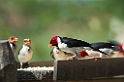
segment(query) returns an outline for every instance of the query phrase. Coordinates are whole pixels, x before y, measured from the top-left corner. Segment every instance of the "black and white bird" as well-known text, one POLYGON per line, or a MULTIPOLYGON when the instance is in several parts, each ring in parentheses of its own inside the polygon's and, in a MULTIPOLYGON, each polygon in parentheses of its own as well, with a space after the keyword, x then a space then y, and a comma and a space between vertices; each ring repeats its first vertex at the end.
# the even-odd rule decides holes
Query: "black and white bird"
POLYGON ((55 47, 51 50, 50 54, 51 56, 54 60, 66 60, 70 57, 74 55, 73 54, 67 53, 62 51, 55 47))
POLYGON ((115 54, 113 53, 117 51, 118 51, 118 46, 110 42, 94 42, 96 43, 92 43, 91 46, 96 49, 98 49, 103 52, 109 55, 115 54))
POLYGON ((18 54, 18 59, 20 63, 20 68, 22 68, 29 67, 29 63, 32 57, 33 53, 33 51, 30 45, 31 45, 31 41, 28 37, 28 39, 24 39, 23 41, 23 45, 19 51, 18 54))
POLYGON ((15 44, 18 40, 19 39, 15 36, 10 36, 8 39, 8 40, 10 44, 10 46, 13 52, 14 56, 16 55, 17 47, 17 45, 15 44))
POLYGON ((73 54, 73 56, 72 56, 68 59, 72 59, 76 57, 79 53, 80 52, 83 50, 92 50, 92 49, 101 53, 105 54, 105 53, 99 50, 92 47, 91 44, 90 44, 87 42, 75 39, 66 37, 54 36, 55 37, 51 37, 53 38, 51 39, 49 44, 48 47, 55 46, 60 50, 67 53, 73 54))
POLYGON ((91 58, 95 58, 93 59, 97 60, 97 58, 110 57, 111 57, 116 54, 117 51, 120 51, 117 44, 116 44, 112 42, 94 42, 96 43, 92 43, 91 46, 96 49, 98 49, 103 52, 109 55, 105 55, 99 52, 97 52, 93 50, 84 50, 80 52, 80 55, 83 60, 86 56, 88 56, 91 58))

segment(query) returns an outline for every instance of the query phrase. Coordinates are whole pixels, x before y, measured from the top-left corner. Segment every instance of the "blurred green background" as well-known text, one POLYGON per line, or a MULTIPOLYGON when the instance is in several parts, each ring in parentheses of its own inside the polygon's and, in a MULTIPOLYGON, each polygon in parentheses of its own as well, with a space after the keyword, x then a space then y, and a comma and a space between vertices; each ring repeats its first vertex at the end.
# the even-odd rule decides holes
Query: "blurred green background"
MULTIPOLYGON (((124 4, 123 6, 124 0, 10 0, 12 1, 6 0, 1 0, 0 5, 0 39, 8 39, 9 36, 13 35, 18 37, 19 41, 16 43, 18 47, 18 50, 22 45, 23 39, 25 38, 29 38, 33 41, 31 45, 34 51, 33 57, 31 61, 44 61, 53 60, 50 56, 50 52, 52 48, 48 48, 48 45, 50 40, 54 35, 65 36, 80 39, 91 43, 92 42, 102 41, 115 40, 123 43, 124 41, 123 37, 124 33, 123 34, 124 26, 124 4)), ((16 59, 18 62, 17 56, 16 54, 16 59)))

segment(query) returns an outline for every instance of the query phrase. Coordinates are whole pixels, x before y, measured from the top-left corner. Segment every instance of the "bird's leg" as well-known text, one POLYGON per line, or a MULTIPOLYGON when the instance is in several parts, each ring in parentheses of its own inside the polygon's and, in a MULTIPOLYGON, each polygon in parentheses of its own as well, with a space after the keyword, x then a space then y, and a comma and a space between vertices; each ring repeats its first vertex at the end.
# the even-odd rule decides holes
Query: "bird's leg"
POLYGON ((74 54, 74 55, 66 59, 68 60, 72 60, 76 59, 77 54, 76 50, 74 54))
POLYGON ((22 63, 20 61, 20 69, 22 69, 22 63))

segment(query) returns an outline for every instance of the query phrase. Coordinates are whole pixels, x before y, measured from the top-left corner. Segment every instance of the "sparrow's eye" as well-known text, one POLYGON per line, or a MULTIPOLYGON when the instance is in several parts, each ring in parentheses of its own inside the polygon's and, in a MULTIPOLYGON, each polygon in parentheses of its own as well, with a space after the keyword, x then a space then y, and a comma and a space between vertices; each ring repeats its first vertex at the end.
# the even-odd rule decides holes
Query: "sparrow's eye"
POLYGON ((14 40, 14 38, 11 38, 11 40, 14 40))

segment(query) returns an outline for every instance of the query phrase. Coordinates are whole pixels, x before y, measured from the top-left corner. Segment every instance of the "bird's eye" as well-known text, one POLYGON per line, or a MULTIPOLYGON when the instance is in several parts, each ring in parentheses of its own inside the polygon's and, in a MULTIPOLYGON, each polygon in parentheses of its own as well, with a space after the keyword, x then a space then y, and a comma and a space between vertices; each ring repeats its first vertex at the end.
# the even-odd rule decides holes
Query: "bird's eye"
POLYGON ((57 42, 55 40, 50 40, 52 41, 49 43, 54 44, 57 42))
POLYGON ((14 40, 13 36, 11 39, 12 40, 14 40))
POLYGON ((52 44, 53 43, 56 41, 52 40, 52 44))

